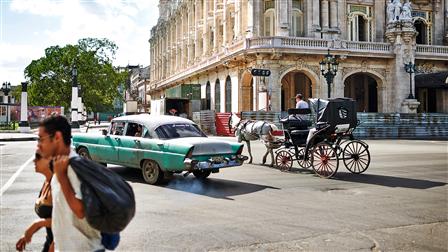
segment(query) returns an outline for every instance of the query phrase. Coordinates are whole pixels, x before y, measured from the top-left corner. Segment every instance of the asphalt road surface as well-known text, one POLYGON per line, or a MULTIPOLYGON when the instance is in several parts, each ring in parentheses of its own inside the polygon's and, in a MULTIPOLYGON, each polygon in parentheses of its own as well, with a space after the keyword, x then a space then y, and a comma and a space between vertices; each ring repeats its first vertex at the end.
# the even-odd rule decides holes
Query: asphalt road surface
MULTIPOLYGON (((362 175, 351 174, 341 165, 334 179, 323 179, 314 175, 312 171, 301 169, 295 163, 292 172, 284 172, 260 164, 264 146, 258 142, 253 142, 254 164, 246 164, 240 167, 224 169, 219 173, 211 175, 207 181, 201 183, 191 175, 187 177, 177 176, 169 183, 161 186, 152 186, 144 183, 140 171, 117 166, 109 167, 129 181, 135 191, 137 203, 137 211, 134 219, 121 235, 121 241, 117 251, 363 251, 448 251, 448 143, 440 141, 377 141, 366 141, 370 145, 371 161, 369 169, 362 175)), ((25 164, 32 158, 36 142, 8 142, 0 144, 0 183, 2 187, 1 210, 0 251, 15 251, 15 243, 29 224, 35 219, 34 202, 43 181, 43 176, 36 174, 32 162, 25 164), (9 187, 7 183, 15 173, 17 177, 9 187)), ((44 237, 44 230, 40 230, 26 249, 40 252, 44 237)))

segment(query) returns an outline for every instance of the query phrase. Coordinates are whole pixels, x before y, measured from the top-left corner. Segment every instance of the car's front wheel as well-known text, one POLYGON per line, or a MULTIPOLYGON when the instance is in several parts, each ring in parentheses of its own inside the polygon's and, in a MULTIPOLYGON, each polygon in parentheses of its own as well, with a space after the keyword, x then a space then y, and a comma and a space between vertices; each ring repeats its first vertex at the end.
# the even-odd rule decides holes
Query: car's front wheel
POLYGON ((159 166, 155 161, 151 160, 145 160, 142 164, 142 174, 145 181, 149 184, 156 184, 160 183, 163 179, 164 175, 159 166))
POLYGON ((193 174, 196 178, 201 179, 206 179, 211 173, 211 171, 201 170, 196 170, 192 172, 194 173, 193 174))
POLYGON ((82 147, 78 150, 78 155, 82 157, 83 158, 91 160, 91 158, 88 150, 86 149, 88 148, 82 147))

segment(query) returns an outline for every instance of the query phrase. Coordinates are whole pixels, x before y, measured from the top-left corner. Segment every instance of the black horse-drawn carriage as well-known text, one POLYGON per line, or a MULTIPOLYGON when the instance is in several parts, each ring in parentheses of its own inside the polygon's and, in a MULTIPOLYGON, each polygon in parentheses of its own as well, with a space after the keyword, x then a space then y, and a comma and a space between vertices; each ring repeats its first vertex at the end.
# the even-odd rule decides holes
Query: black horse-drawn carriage
POLYGON ((349 98, 337 98, 328 100, 314 99, 310 99, 311 108, 315 111, 316 120, 314 128, 309 129, 313 122, 306 119, 311 112, 311 109, 289 109, 287 117, 280 120, 284 129, 285 138, 282 147, 276 150, 276 163, 279 168, 283 170, 290 170, 294 161, 297 161, 300 167, 304 168, 308 168, 312 167, 316 174, 321 177, 328 178, 332 177, 337 171, 339 166, 339 160, 343 160, 344 164, 349 171, 353 173, 362 173, 367 169, 370 163, 370 155, 367 144, 363 141, 354 139, 353 132, 358 124, 356 109, 356 102, 349 98))

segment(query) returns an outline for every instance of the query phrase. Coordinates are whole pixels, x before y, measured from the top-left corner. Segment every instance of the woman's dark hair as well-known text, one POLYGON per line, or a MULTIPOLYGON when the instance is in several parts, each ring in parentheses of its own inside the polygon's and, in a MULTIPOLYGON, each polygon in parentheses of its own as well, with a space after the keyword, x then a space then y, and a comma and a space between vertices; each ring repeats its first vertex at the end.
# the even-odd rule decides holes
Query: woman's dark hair
POLYGON ((51 116, 40 122, 39 126, 44 128, 47 134, 51 135, 49 136, 54 136, 57 131, 61 132, 63 139, 65 145, 69 146, 71 142, 71 127, 69 123, 65 117, 60 115, 54 115, 56 116, 51 116))

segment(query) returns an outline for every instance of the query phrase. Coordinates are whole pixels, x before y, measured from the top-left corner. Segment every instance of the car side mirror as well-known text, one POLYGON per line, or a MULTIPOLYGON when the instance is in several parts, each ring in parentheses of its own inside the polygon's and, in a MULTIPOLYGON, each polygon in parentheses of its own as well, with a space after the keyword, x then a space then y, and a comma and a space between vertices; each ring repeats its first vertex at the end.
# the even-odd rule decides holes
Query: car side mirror
POLYGON ((107 134, 107 130, 105 129, 102 130, 102 135, 106 136, 107 134))

